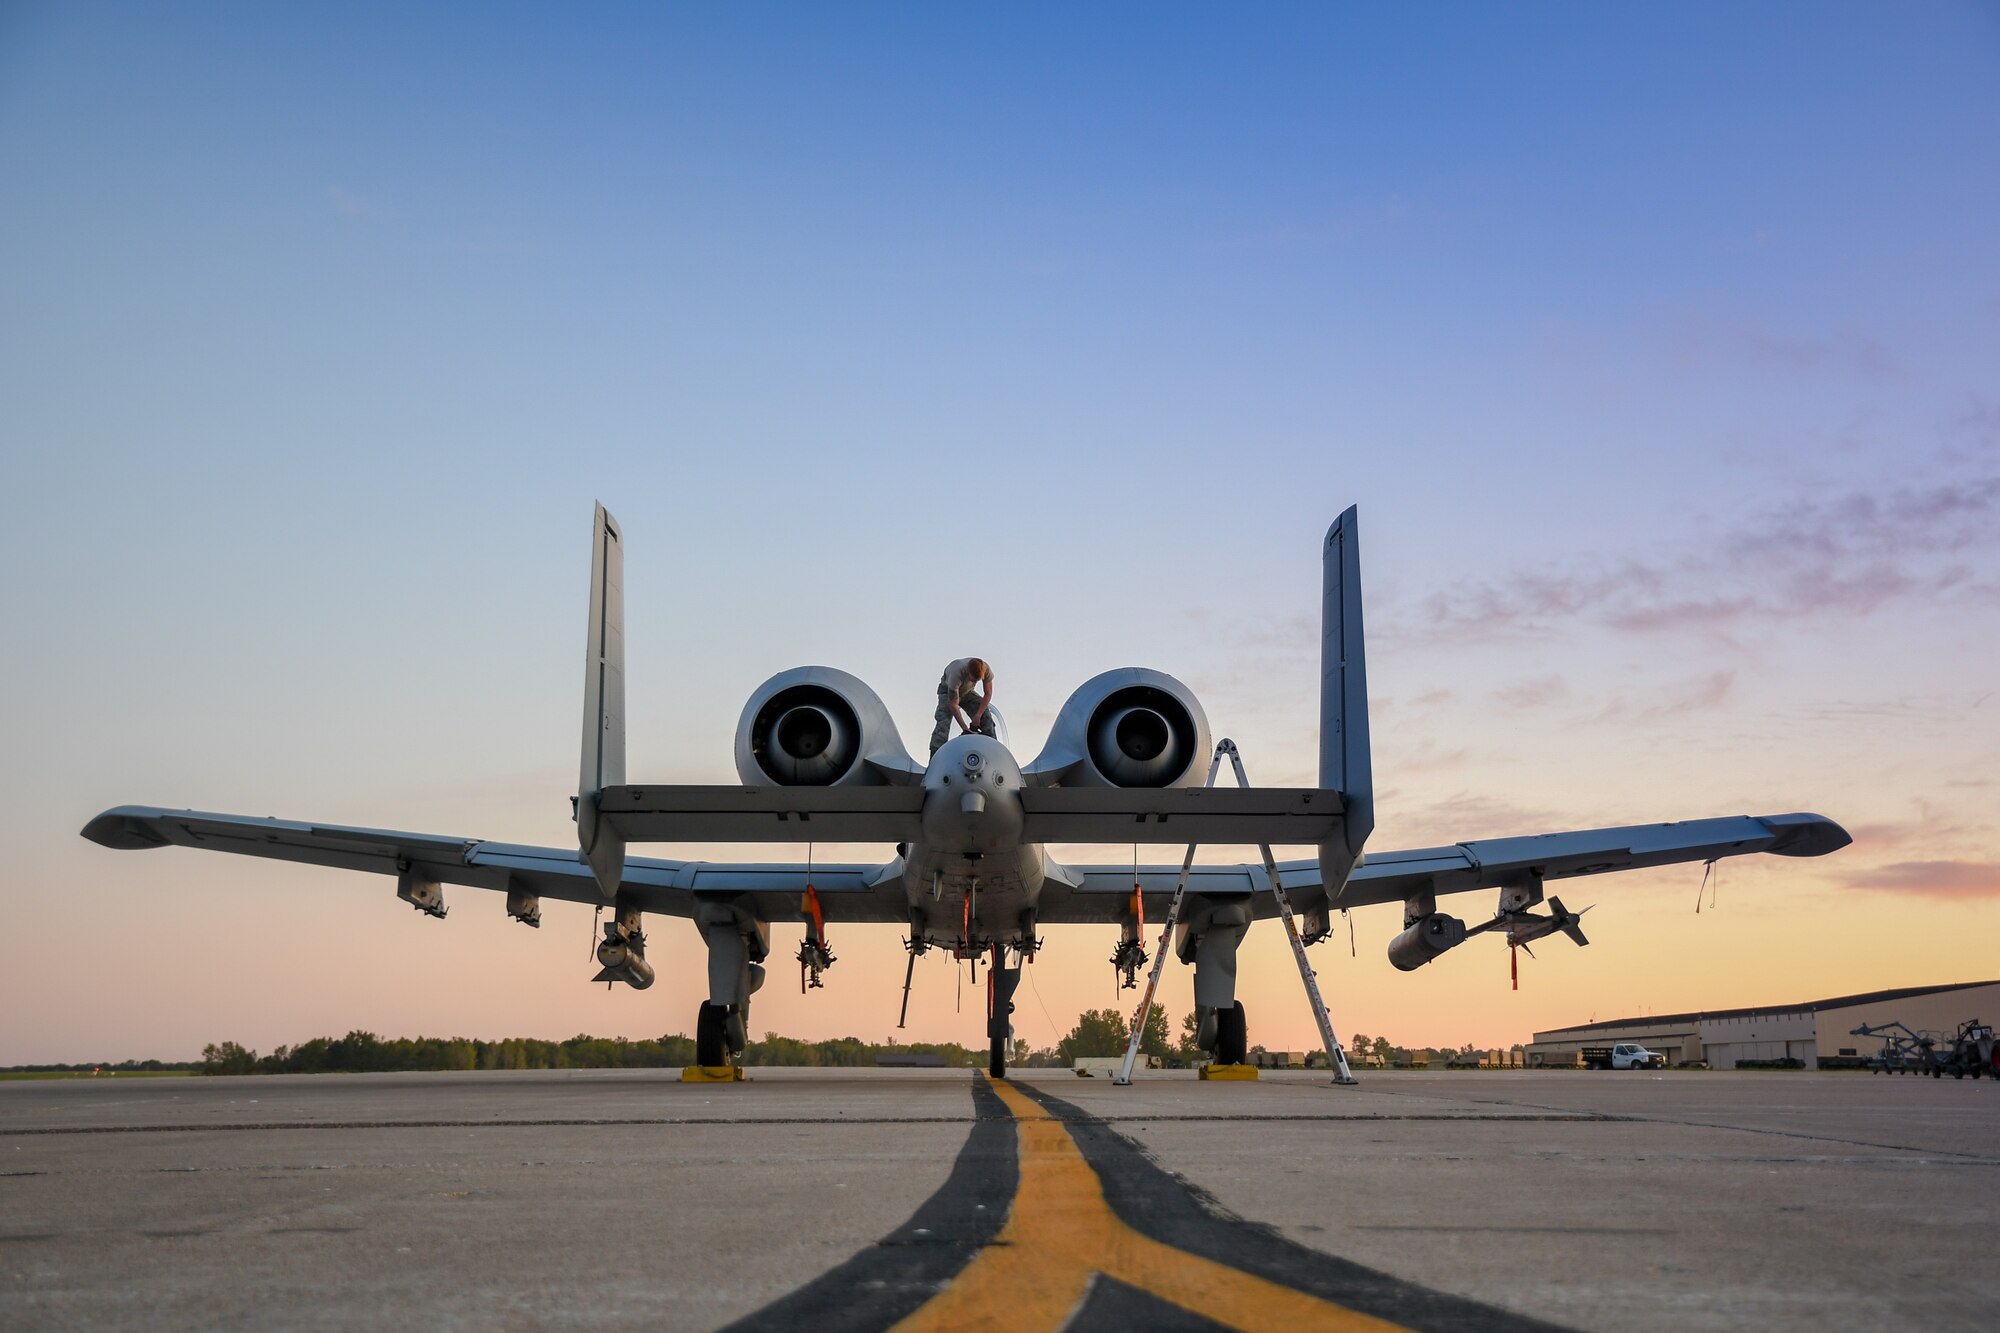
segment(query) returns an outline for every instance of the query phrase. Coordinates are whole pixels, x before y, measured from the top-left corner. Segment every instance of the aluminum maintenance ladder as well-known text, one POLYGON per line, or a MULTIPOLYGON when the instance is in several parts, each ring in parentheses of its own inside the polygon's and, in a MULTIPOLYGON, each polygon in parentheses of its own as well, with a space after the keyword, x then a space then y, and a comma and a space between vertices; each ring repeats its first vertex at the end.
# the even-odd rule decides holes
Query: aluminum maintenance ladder
MULTIPOLYGON (((1324 1045, 1335 1086, 1357 1084, 1335 1033, 1282 882, 1269 844, 1258 844, 1264 866, 1324 1045)), ((1198 844, 1189 843, 1170 903, 1145 991, 1133 1020, 1126 1053, 1113 1084, 1129 1086, 1144 1030, 1182 908, 1198 844)), ((1232 739, 1224 738, 1217 746, 1203 786, 1214 787, 1224 755, 1230 759, 1239 788, 1250 787, 1240 753, 1232 739)))

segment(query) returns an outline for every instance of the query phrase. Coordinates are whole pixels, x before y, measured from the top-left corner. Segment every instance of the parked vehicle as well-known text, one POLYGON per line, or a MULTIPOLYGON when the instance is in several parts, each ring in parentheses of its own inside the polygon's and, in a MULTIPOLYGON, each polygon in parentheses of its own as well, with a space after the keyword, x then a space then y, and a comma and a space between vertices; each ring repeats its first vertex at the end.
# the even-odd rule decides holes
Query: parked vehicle
POLYGON ((1593 1069, 1646 1069, 1664 1067, 1664 1057, 1636 1043, 1619 1043, 1609 1047, 1583 1047, 1581 1054, 1585 1067, 1593 1069))
POLYGON ((1975 1019, 1962 1023, 1954 1036, 1939 1044, 1934 1052, 1935 1060, 1933 1075, 1939 1077, 1946 1073, 1961 1079, 1969 1075, 1976 1079, 1991 1073, 2000 1079, 2000 1066, 1996 1066, 1996 1058, 2000 1056, 1993 1029, 1975 1019))

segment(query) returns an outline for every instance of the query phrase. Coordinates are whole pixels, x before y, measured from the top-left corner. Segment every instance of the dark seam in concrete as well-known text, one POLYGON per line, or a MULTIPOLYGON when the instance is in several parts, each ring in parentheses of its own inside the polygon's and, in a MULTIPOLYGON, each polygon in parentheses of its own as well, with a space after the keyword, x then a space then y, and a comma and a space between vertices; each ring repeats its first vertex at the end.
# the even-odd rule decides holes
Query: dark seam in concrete
POLYGON ((1359 1312, 1430 1333, 1470 1333, 1474 1330, 1526 1333, 1560 1327, 1464 1298, 1434 1291, 1290 1240, 1273 1228, 1237 1217, 1198 1187, 1163 1170, 1144 1149, 1103 1122, 1039 1088, 1014 1085, 1062 1121, 1102 1183, 1107 1203, 1124 1223, 1152 1239, 1359 1312))
MULTIPOLYGON (((1830 1143, 1853 1147, 1866 1147, 1896 1152, 1947 1156, 1984 1164, 1993 1163, 2000 1160, 1957 1150, 1925 1148, 1854 1139, 1776 1128, 1723 1124, 1640 1114, 1607 1114, 1603 1118, 1638 1124, 1670 1125, 1679 1127, 1720 1130, 1798 1139, 1803 1141, 1830 1143)), ((1521 1104, 1490 1099, 1481 1105, 1516 1106, 1521 1104)), ((1558 1108, 1538 1108, 1552 1111, 1558 1108)))
POLYGON ((1465 1233, 1618 1235, 1666 1236, 1680 1234, 1673 1229, 1606 1226, 1450 1225, 1353 1225, 1350 1230, 1372 1232, 1465 1233))
MULTIPOLYGON (((425 1120, 187 1123, 133 1125, 0 1127, 0 1137, 22 1136, 309 1130, 442 1129, 667 1126, 822 1126, 904 1124, 959 1124, 982 1118, 1010 1119, 981 1113, 975 1116, 825 1117, 653 1117, 486 1120, 425 1120)), ((1639 1118, 1576 1114, 1311 1114, 1257 1113, 1241 1115, 1164 1113, 1099 1116, 1079 1114, 1079 1123, 1289 1122, 1454 1121, 1472 1123, 1536 1121, 1575 1123, 1606 1123, 1639 1118)))
POLYGON ((1678 1120, 1661 1117, 1635 1115, 1626 1118, 1634 1123, 1664 1125, 1756 1134, 1853 1147, 1865 1147, 1900 1153, 1935 1156, 1945 1156, 1983 1164, 1996 1164, 2000 1160, 1957 1150, 1926 1148, 1815 1134, 1801 1131, 1678 1120))
MULTIPOLYGON (((64 1135, 305 1130, 448 1129, 576 1127, 791 1125, 821 1126, 899 1124, 962 1124, 981 1116, 838 1117, 656 1117, 484 1120, 418 1120, 279 1122, 240 1122, 213 1124, 160 1124, 125 1126, 84 1126, 0 1127, 0 1136, 64 1135)), ((1003 1115, 989 1118, 1011 1120, 1003 1115)))
POLYGON ((971 1088, 977 1114, 970 1120, 971 1130, 947 1180, 896 1230, 848 1260, 761 1309, 727 1326, 725 1333, 764 1333, 771 1330, 803 1330, 856 1333, 888 1328, 932 1299, 999 1235, 1019 1184, 1018 1139, 1013 1118, 998 1097, 976 1075, 971 1088))
POLYGON ((1485 1115, 1460 1111, 1357 1111, 1351 1115, 1321 1111, 1249 1111, 1243 1115, 1231 1115, 1225 1111, 1165 1111, 1159 1115, 1147 1115, 1142 1110, 1122 1115, 1093 1115, 1088 1111, 1078 1111, 1075 1122, 1081 1125, 1123 1125, 1148 1121, 1227 1121, 1233 1125, 1239 1121, 1396 1121, 1465 1121, 1470 1124, 1485 1121, 1569 1121, 1575 1123, 1613 1125, 1625 1119, 1637 1119, 1620 1115, 1597 1115, 1587 1110, 1548 1116, 1538 1111, 1523 1111, 1517 1115, 1485 1115))

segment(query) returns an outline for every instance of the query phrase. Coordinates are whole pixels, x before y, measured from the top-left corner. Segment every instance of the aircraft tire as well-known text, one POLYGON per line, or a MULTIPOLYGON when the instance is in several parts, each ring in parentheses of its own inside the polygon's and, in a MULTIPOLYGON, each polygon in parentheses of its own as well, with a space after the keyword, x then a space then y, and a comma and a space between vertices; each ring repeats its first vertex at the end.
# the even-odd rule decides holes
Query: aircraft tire
POLYGON ((1217 1044, 1215 1059, 1218 1064, 1235 1065, 1244 1063, 1247 1055, 1247 1021, 1243 1004, 1238 1000, 1230 1008, 1217 1012, 1217 1044))
POLYGON ((1006 1065, 1006 1037, 993 1037, 990 1041, 989 1068, 989 1076, 996 1079, 1005 1077, 1006 1065))
POLYGON ((696 1027, 696 1064, 711 1068, 725 1066, 728 1062, 725 1034, 728 1016, 727 1007, 705 1003, 700 1006, 696 1027))

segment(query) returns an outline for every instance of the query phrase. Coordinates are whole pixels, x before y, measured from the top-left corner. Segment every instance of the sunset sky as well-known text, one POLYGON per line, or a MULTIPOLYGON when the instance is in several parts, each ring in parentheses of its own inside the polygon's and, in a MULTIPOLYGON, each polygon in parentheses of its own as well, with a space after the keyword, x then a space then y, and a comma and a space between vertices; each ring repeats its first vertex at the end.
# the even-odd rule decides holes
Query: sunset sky
MULTIPOLYGON (((1314 954, 1338 1027, 1411 1043, 1505 1045, 1560 1023, 2000 976, 2000 10, 1991 5, 1255 7, 593 6, 8 5, 0 14, 0 1062, 190 1056, 225 1037, 261 1049, 331 1033, 565 1037, 689 1031, 706 983, 692 925, 654 922, 651 991, 588 986, 589 909, 550 902, 539 933, 508 922, 498 896, 451 889, 444 923, 412 913, 385 879, 182 851, 112 853, 76 836, 102 808, 131 802, 570 846, 592 501, 602 499, 625 531, 631 777, 726 782, 740 704, 772 672, 818 661, 869 681, 921 749, 943 662, 984 655, 1024 758, 1074 687, 1111 666, 1150 665, 1186 680, 1261 783, 1308 784, 1316 773, 1318 541, 1342 507, 1360 504, 1379 809, 1373 849, 1656 820, 1811 809, 1845 823, 1856 844, 1822 861, 1731 860, 1698 915, 1699 865, 1574 883, 1593 945, 1539 947, 1509 991, 1505 947, 1484 938, 1409 976, 1386 963, 1397 907, 1366 908, 1314 954)), ((903 956, 894 928, 841 930, 825 991, 800 997, 783 923, 753 1030, 880 1039, 894 1031, 903 956)), ((1109 929, 1052 927, 1015 1021, 1037 1047, 1114 993, 1109 929)), ((1307 1048, 1313 1024, 1278 928, 1259 927, 1244 949, 1251 1042, 1307 1048)), ((919 964, 907 1039, 981 1040, 983 1007, 936 953, 919 964)), ((1164 996, 1176 1022, 1192 1002, 1189 970, 1170 964, 1164 996)), ((658 855, 757 860, 785 849, 690 847, 658 855)))

